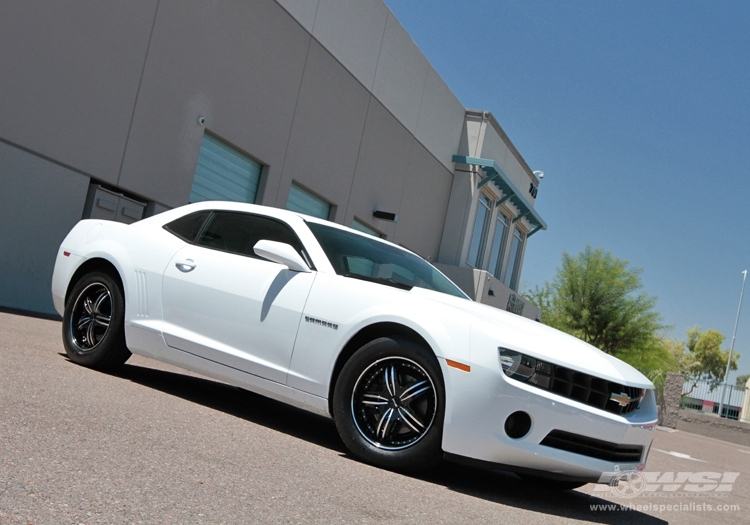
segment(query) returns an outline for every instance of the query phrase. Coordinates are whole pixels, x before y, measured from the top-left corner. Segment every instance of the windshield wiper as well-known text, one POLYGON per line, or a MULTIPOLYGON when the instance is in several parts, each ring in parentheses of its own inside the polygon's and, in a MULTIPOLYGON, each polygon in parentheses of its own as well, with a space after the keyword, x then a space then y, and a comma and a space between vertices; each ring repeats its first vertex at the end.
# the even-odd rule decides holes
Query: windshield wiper
POLYGON ((405 283, 399 282, 391 278, 381 278, 371 277, 359 274, 345 273, 343 276, 376 283, 394 287, 405 290, 410 290, 415 286, 405 283))

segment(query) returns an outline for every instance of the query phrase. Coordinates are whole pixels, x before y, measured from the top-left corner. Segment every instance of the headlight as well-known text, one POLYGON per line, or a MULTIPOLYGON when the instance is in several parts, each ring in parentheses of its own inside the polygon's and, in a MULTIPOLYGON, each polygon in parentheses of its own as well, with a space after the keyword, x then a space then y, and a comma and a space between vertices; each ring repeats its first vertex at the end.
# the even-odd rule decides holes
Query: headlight
POLYGON ((536 359, 514 351, 502 348, 499 348, 500 356, 500 360, 503 370, 507 376, 525 381, 529 379, 533 374, 536 367, 537 360, 536 359))
POLYGON ((524 382, 528 382, 541 388, 550 389, 551 379, 553 374, 552 365, 543 361, 509 349, 498 347, 501 366, 506 376, 524 382))

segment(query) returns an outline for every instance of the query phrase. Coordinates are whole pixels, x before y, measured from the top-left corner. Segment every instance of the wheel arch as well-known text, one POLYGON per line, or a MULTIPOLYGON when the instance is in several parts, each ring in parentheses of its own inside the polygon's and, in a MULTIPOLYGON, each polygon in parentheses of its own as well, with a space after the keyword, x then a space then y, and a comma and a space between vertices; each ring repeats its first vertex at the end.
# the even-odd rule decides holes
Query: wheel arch
POLYGON ((395 322, 377 322, 361 329, 353 336, 349 340, 342 349, 337 358, 330 378, 328 395, 329 413, 333 416, 333 394, 336 382, 343 368, 348 361, 357 350, 366 344, 381 337, 395 336, 404 339, 421 346, 435 354, 434 350, 424 337, 412 328, 395 322))
POLYGON ((71 291, 82 277, 94 271, 101 271, 107 273, 117 281, 123 294, 123 300, 125 299, 124 294, 124 284, 119 271, 115 265, 110 261, 104 258, 96 257, 86 261, 78 267, 72 276, 68 284, 65 295, 65 304, 67 304, 71 291))

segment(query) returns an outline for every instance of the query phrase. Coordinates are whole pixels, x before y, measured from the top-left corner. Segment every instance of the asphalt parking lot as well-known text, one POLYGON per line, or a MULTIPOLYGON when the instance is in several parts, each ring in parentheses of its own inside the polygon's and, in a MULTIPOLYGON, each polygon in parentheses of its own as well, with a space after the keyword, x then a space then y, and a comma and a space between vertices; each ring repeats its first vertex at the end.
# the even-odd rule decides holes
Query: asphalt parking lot
POLYGON ((646 472, 652 485, 638 494, 618 495, 591 484, 574 491, 551 493, 521 482, 511 474, 483 471, 447 463, 430 472, 410 476, 384 471, 360 463, 347 455, 331 421, 158 362, 134 356, 117 374, 105 374, 74 365, 64 357, 59 322, 0 312, 0 524, 239 523, 567 523, 571 522, 652 524, 665 523, 737 524, 750 522, 750 448, 682 432, 657 432, 646 472), (717 493, 709 482, 720 473, 723 490, 717 493), (594 506, 621 504, 636 510, 603 509, 594 506), (700 483, 698 472, 714 473, 700 483))

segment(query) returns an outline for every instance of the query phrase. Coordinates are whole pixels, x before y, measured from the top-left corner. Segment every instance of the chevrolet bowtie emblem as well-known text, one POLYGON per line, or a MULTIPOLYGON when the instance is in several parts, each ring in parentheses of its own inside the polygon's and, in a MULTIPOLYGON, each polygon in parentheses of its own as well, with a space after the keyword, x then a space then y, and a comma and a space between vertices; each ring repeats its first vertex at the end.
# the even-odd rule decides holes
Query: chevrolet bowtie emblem
POLYGON ((619 393, 621 394, 611 393, 610 400, 617 402, 620 406, 625 407, 630 403, 631 399, 626 393, 619 393))

